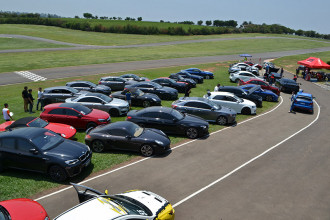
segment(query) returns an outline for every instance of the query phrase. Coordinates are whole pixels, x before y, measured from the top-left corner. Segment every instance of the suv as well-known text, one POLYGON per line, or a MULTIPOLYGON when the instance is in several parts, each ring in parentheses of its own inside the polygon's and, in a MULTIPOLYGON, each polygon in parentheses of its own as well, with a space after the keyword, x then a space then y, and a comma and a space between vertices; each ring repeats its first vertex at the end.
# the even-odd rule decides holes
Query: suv
POLYGON ((93 92, 102 93, 106 95, 110 95, 111 94, 111 90, 110 87, 102 85, 97 85, 91 82, 87 81, 74 81, 66 83, 66 86, 74 88, 78 90, 79 91, 83 90, 86 91, 93 92))
POLYGON ((79 91, 76 89, 66 86, 59 86, 55 87, 52 87, 44 89, 44 92, 42 97, 41 98, 43 104, 45 105, 53 103, 63 102, 68 98, 74 97, 84 93, 87 93, 87 91, 79 91))
POLYGON ((123 90, 125 87, 126 83, 126 79, 125 79, 121 77, 110 76, 106 77, 102 77, 99 81, 100 86, 101 85, 104 85, 109 87, 113 90, 123 90))
POLYGON ((247 99, 254 102, 255 103, 257 107, 262 107, 262 97, 258 95, 252 94, 251 94, 243 89, 239 87, 231 86, 222 86, 217 90, 220 92, 228 92, 232 93, 238 97, 242 98, 247 99))

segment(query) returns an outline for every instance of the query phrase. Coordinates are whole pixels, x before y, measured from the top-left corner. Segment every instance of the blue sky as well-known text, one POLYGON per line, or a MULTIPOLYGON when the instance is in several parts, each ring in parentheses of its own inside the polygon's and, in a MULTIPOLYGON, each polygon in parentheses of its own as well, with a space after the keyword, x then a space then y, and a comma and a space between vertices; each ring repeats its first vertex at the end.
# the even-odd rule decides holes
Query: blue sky
POLYGON ((204 0, 202 1, 190 0, 119 0, 115 1, 111 0, 58 0, 54 1, 46 0, 2 0, 0 10, 5 11, 12 11, 56 14, 65 17, 82 16, 84 12, 88 12, 98 16, 119 17, 134 17, 132 18, 142 17, 146 21, 157 21, 161 20, 174 22, 188 20, 196 22, 199 20, 237 20, 239 25, 244 21, 251 21, 256 24, 280 24, 293 29, 312 30, 322 34, 330 34, 330 0, 316 0, 312 1, 300 0, 279 0, 275 1, 253 0, 229 0, 225 1, 217 0, 204 0))

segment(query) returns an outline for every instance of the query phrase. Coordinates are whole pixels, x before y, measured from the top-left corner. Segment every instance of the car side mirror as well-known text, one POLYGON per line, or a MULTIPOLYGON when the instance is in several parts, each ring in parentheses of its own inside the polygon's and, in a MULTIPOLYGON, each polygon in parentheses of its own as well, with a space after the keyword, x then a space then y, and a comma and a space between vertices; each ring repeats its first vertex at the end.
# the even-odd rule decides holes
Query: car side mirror
POLYGON ((83 116, 80 114, 78 114, 77 117, 80 118, 83 116))
POLYGON ((38 155, 38 150, 33 148, 34 149, 30 149, 29 152, 36 155, 37 153, 38 155))
POLYGON ((126 139, 130 139, 133 138, 129 135, 125 136, 126 139))
POLYGON ((215 111, 215 108, 211 108, 211 111, 215 111))
POLYGON ((173 118, 173 122, 177 122, 179 120, 177 118, 173 118))

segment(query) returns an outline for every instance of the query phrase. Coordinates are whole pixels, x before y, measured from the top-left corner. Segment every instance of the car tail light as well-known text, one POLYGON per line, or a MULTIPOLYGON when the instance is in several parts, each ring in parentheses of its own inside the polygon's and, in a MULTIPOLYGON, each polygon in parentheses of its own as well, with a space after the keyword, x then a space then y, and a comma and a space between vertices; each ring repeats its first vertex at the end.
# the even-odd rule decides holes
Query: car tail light
POLYGON ((177 108, 177 105, 172 105, 173 110, 174 109, 177 108))
POLYGON ((98 84, 101 84, 101 81, 99 81, 98 84))
POLYGON ((127 119, 132 119, 132 117, 131 116, 127 116, 127 119))
POLYGON ((297 103, 296 99, 294 102, 295 103, 297 103))
POLYGON ((311 107, 313 104, 314 103, 310 103, 311 107))
POLYGON ((91 137, 91 136, 87 134, 85 138, 86 138, 90 139, 91 137))

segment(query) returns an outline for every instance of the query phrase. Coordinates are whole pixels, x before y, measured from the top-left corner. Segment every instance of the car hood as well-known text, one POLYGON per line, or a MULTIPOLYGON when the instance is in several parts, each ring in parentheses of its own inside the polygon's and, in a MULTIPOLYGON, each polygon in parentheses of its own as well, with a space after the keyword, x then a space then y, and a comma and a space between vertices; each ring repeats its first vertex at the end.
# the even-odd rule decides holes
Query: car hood
POLYGON ((161 101, 161 100, 158 95, 150 93, 145 93, 141 96, 144 98, 152 98, 157 100, 155 101, 161 101))
POLYGON ((168 146, 170 144, 170 140, 166 134, 160 130, 156 129, 149 128, 145 128, 143 132, 139 137, 139 138, 146 139, 152 141, 158 140, 159 141, 163 142, 163 145, 161 146, 168 146))
POLYGON ((55 156, 60 157, 67 160, 73 159, 77 159, 88 151, 89 151, 89 147, 86 145, 82 143, 70 140, 64 140, 64 141, 55 147, 46 151, 45 154, 51 156, 55 156))
POLYGON ((69 139, 73 137, 76 133, 76 129, 72 126, 64 124, 56 123, 49 123, 45 128, 50 130, 56 133, 61 135, 63 137, 67 139, 69 139))
POLYGON ((106 112, 101 110, 95 109, 94 109, 88 114, 84 116, 100 119, 107 119, 111 116, 106 112))
POLYGON ((105 105, 110 106, 126 107, 128 106, 128 102, 121 99, 116 98, 112 98, 114 99, 110 102, 105 104, 105 105))
POLYGON ((14 199, 1 202, 1 205, 6 208, 6 210, 10 213, 11 219, 45 219, 47 215, 47 213, 43 207, 37 202, 30 199, 21 198, 19 199, 14 199))
POLYGON ((162 89, 167 92, 172 93, 177 93, 177 90, 173 88, 164 86, 163 85, 162 89))

